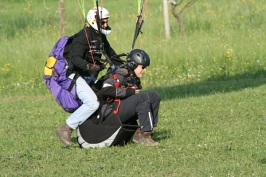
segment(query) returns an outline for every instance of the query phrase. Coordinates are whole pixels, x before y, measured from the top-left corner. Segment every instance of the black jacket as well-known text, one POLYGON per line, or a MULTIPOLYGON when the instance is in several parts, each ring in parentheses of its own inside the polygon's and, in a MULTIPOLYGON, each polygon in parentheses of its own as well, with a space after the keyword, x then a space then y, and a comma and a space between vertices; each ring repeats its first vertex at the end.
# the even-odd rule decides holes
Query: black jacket
POLYGON ((109 72, 111 73, 105 75, 105 79, 103 81, 102 87, 100 90, 99 94, 97 94, 99 100, 102 101, 106 101, 108 97, 109 98, 119 98, 122 100, 130 96, 135 94, 135 89, 131 88, 134 87, 140 89, 142 88, 141 84, 140 79, 133 74, 129 74, 128 70, 125 68, 119 68, 114 71, 115 72, 109 72), (117 77, 117 80, 114 79, 114 73, 117 77), (119 84, 118 88, 117 86, 116 88, 115 83, 119 84))
MULTIPOLYGON (((93 62, 87 38, 88 37, 91 48, 94 50, 93 55, 94 60, 99 67, 103 67, 102 63, 100 60, 102 56, 103 55, 99 53, 100 47, 100 39, 104 45, 104 49, 106 53, 110 58, 113 56, 117 55, 110 45, 105 35, 101 33, 100 34, 96 32, 96 30, 91 27, 85 27, 86 31, 86 34, 84 28, 82 29, 76 34, 72 37, 72 41, 70 45, 69 47, 68 45, 69 51, 66 55, 66 59, 73 65, 73 71, 77 71, 78 72, 82 75, 86 75, 86 72, 84 72, 86 69, 87 64, 92 64, 93 62)), ((120 61, 116 60, 112 60, 113 64, 118 66, 122 64, 122 60, 120 61)))

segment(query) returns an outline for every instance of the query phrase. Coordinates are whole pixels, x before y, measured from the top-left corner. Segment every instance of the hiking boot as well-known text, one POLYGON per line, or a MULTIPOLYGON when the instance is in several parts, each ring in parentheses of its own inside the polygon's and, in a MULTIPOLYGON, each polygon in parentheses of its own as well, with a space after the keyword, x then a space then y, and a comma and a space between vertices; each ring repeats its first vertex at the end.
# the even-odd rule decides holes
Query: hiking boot
POLYGON ((151 137, 151 132, 143 132, 145 133, 140 133, 139 135, 139 139, 138 143, 139 143, 146 146, 155 146, 159 145, 159 143, 154 141, 151 137))
POLYGON ((55 132, 57 136, 58 136, 60 140, 64 145, 68 147, 71 146, 72 143, 71 138, 71 134, 73 131, 73 129, 66 124, 65 124, 61 126, 55 131, 57 132, 55 132))
POLYGON ((138 128, 134 134, 133 137, 133 142, 138 143, 140 143, 140 139, 139 141, 140 137, 139 137, 141 133, 140 128, 138 128))

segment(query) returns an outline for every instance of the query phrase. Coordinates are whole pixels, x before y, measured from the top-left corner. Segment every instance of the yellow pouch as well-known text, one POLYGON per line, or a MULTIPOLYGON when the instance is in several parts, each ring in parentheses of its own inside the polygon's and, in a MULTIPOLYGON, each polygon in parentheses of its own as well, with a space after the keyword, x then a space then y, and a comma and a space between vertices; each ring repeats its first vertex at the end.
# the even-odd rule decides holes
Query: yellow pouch
POLYGON ((54 66, 56 62, 56 57, 55 59, 52 55, 52 57, 49 57, 46 62, 45 66, 48 68, 52 69, 54 66))
POLYGON ((56 58, 52 57, 49 57, 46 62, 44 70, 44 75, 49 76, 53 75, 52 74, 52 70, 56 62, 56 58))

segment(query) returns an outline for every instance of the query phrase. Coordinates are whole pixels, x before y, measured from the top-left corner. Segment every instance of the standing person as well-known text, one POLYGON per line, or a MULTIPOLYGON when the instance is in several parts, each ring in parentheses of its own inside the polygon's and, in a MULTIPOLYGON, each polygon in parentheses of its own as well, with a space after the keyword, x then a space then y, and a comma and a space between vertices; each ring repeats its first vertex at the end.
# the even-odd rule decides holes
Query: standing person
POLYGON ((159 142, 155 142, 151 137, 153 129, 157 124, 158 120, 158 113, 160 101, 161 100, 160 95, 156 92, 140 92, 141 86, 140 79, 146 71, 146 67, 150 65, 150 59, 148 55, 145 51, 138 49, 133 49, 127 57, 125 65, 111 73, 107 79, 103 83, 102 88, 100 92, 104 103, 102 107, 102 112, 107 118, 113 114, 117 113, 117 110, 122 123, 128 123, 138 119, 139 120, 140 128, 135 133, 133 137, 133 141, 144 145, 153 146, 157 146, 159 142), (119 103, 117 105, 117 98, 119 99, 119 103))
MULTIPOLYGON (((81 100, 83 104, 74 112, 67 118, 66 123, 61 126, 56 130, 56 134, 65 146, 71 146, 72 142, 71 137, 72 132, 98 109, 99 103, 97 97, 89 85, 94 83, 92 81, 96 79, 100 71, 106 67, 102 62, 101 57, 104 52, 110 57, 116 56, 116 52, 112 48, 109 43, 106 37, 111 31, 111 29, 108 25, 108 21, 110 16, 108 10, 102 7, 99 7, 99 14, 96 7, 89 10, 87 15, 85 27, 78 32, 78 33, 71 37, 71 40, 65 47, 64 55, 68 62, 71 66, 68 73, 69 74, 69 78, 73 79, 76 73, 79 75, 76 81, 76 91, 77 97, 81 100), (98 31, 98 25, 101 28, 98 31)), ((123 64, 123 60, 117 59, 112 59, 113 65, 119 65, 123 64)))

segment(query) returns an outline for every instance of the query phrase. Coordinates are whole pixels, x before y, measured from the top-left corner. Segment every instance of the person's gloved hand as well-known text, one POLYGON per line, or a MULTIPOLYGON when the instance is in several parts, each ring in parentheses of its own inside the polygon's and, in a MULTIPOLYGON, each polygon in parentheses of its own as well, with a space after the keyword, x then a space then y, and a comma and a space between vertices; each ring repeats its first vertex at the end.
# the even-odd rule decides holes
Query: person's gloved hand
POLYGON ((101 70, 101 69, 98 65, 88 64, 87 63, 86 70, 86 71, 93 75, 96 79, 98 75, 101 70))
POLYGON ((99 65, 99 66, 101 70, 101 71, 105 69, 106 69, 106 65, 102 63, 99 65))

